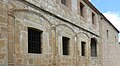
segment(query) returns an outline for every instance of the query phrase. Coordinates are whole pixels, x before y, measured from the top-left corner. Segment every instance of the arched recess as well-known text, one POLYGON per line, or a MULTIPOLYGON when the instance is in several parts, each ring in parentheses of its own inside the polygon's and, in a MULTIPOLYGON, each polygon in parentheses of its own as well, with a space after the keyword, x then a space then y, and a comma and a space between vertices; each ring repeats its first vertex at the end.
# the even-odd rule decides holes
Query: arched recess
MULTIPOLYGON (((39 30, 43 31, 43 36, 46 36, 45 37, 45 38, 43 37, 43 42, 45 42, 44 39, 46 38, 48 38, 46 40, 50 38, 50 36, 49 34, 51 34, 51 29, 52 23, 48 20, 50 19, 46 19, 48 18, 43 15, 42 14, 40 11, 38 11, 27 9, 15 9, 13 10, 14 14, 16 23, 15 21, 16 28, 17 27, 18 27, 17 29, 14 30, 17 32, 19 32, 16 30, 19 29, 19 25, 22 26, 20 25, 25 26, 26 29, 28 29, 28 27, 34 28, 39 30), (25 15, 29 18, 27 19, 31 19, 33 18, 34 19, 38 17, 39 18, 34 21, 38 20, 36 21, 38 22, 36 22, 29 20, 24 20, 23 18, 23 22, 20 18, 22 17, 18 18, 19 17, 15 15, 18 14, 18 15, 21 14, 25 15), (18 23, 17 21, 18 19, 18 23), (49 37, 47 37, 48 35, 49 37), (32 15, 32 18, 31 17, 32 15)), ((28 31, 26 30, 23 31, 24 30, 20 28, 22 30, 19 30, 23 32, 21 34, 21 35, 25 35, 23 33, 24 31, 24 33, 28 31)), ((24 38, 21 38, 21 42, 22 40, 24 38)), ((48 43, 43 43, 46 44, 48 43)), ((28 18, 24 18, 26 19, 28 18)))
POLYGON ((86 65, 86 63, 88 63, 89 49, 89 45, 90 41, 89 43, 90 39, 89 41, 90 38, 88 34, 84 32, 78 32, 76 35, 77 39, 76 37, 76 52, 77 50, 76 55, 76 60, 78 65, 86 65))
MULTIPOLYGON (((61 36, 68 37, 72 40, 76 39, 75 38, 76 33, 72 27, 65 24, 57 24, 59 25, 55 25, 56 31, 56 37, 61 36)), ((58 39, 58 41, 59 41, 59 40, 58 39)))
POLYGON ((54 28, 57 28, 61 26, 68 27, 66 28, 70 29, 71 32, 72 30, 73 34, 77 34, 76 33, 72 27, 65 24, 59 24, 54 26, 56 27, 54 28))
MULTIPOLYGON (((90 39, 89 35, 86 33, 85 32, 80 32, 75 35, 77 36, 77 42, 76 43, 77 43, 77 47, 79 52, 78 55, 80 55, 81 56, 81 48, 80 48, 81 47, 81 42, 85 42, 87 51, 88 50, 89 39, 90 39)), ((86 51, 87 54, 88 52, 86 51)), ((87 55, 88 55, 88 54, 87 55)))
MULTIPOLYGON (((38 11, 36 11, 28 9, 15 9, 14 8, 13 13, 14 11, 15 21, 17 17, 16 14, 21 14, 29 16, 26 18, 24 19, 28 19, 27 18, 31 20, 27 20, 30 21, 32 20, 30 19, 34 19, 34 15, 40 19, 36 19, 35 21, 37 21, 36 24, 37 26, 37 24, 41 24, 42 27, 45 27, 45 29, 50 30, 51 30, 51 28, 52 24, 48 18, 43 15, 38 11), (33 18, 30 17, 33 15, 33 18)), ((30 23, 25 23, 28 24, 30 23)), ((33 20, 32 22, 34 22, 33 20)), ((18 19, 19 19, 19 18, 18 17, 18 19)))
POLYGON ((90 38, 88 34, 84 32, 79 32, 75 35, 78 36, 81 34, 85 35, 87 38, 90 38))
POLYGON ((90 39, 93 40, 97 43, 98 43, 98 40, 94 37, 90 39))
MULTIPOLYGON (((15 22, 16 20, 15 24, 16 22, 15 27, 19 27, 20 28, 15 28, 15 32, 17 33, 14 33, 18 36, 15 36, 16 40, 17 38, 19 43, 15 45, 17 45, 19 46, 17 47, 21 46, 20 49, 20 51, 23 51, 21 54, 28 56, 28 54, 30 58, 31 57, 33 59, 45 60, 49 60, 48 57, 49 54, 50 56, 51 52, 51 41, 50 43, 51 39, 50 40, 51 36, 51 29, 52 23, 43 15, 38 11, 31 10, 25 9, 18 9, 14 10, 14 15, 19 14, 17 15, 22 14, 24 15, 24 13, 27 13, 29 17, 29 14, 32 14, 38 16, 39 18, 43 18, 39 20, 38 18, 38 22, 39 21, 42 23, 37 23, 32 21, 22 20, 16 17, 18 16, 15 16, 15 22), (29 27, 43 31, 42 36, 42 50, 41 54, 37 55, 34 57, 33 58, 32 54, 28 53, 28 48, 27 50, 28 46, 28 41, 25 40, 28 40, 28 36, 27 38, 28 34, 28 27, 29 27), (19 25, 24 27, 22 30, 19 26, 19 25), (16 21, 17 19, 19 22, 16 21), (47 58, 44 58, 45 57, 47 58)), ((14 42, 17 43, 17 42, 18 41, 14 42)), ((51 59, 51 58, 49 55, 50 59, 51 59)), ((20 58, 18 57, 17 57, 15 58, 20 58)), ((16 47, 18 46, 14 46, 16 47)), ((34 16, 33 17, 34 19, 34 16)), ((17 53, 16 54, 17 56, 17 53)))
MULTIPOLYGON (((62 60, 72 60, 75 55, 75 39, 74 41, 75 38, 74 37, 76 34, 73 28, 72 27, 72 26, 65 24, 57 24, 59 25, 55 25, 56 31, 56 48, 57 52, 56 55, 57 53, 57 58, 56 59, 59 60, 58 58, 59 58, 63 59, 59 61, 62 62, 62 60), (65 59, 66 55, 64 55, 64 37, 67 38, 69 38, 69 43, 68 44, 66 43, 68 46, 69 47, 68 50, 67 59, 66 57, 65 59)), ((67 62, 69 61, 64 61, 67 62)), ((74 60, 74 62, 75 62, 75 61, 74 60)), ((71 61, 71 63, 72 63, 72 62, 71 61)))

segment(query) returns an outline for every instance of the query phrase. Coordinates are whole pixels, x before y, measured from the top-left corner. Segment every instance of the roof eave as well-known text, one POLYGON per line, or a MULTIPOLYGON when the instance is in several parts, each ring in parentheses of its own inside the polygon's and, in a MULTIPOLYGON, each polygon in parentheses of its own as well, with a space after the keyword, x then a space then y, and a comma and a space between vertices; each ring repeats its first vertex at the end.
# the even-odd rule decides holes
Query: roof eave
POLYGON ((120 32, 109 20, 97 9, 91 2, 87 0, 83 0, 86 4, 98 14, 104 17, 104 19, 116 30, 119 34, 120 32))

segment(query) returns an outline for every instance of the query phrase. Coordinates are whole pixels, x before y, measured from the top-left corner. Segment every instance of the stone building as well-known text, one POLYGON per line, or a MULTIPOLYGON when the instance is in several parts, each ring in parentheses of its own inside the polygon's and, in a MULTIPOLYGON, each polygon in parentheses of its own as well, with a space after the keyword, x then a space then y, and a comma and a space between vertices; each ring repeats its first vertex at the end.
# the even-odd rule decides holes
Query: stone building
POLYGON ((87 0, 0 0, 0 66, 120 66, 120 48, 118 40, 118 34, 119 32, 103 14, 99 11, 87 0))

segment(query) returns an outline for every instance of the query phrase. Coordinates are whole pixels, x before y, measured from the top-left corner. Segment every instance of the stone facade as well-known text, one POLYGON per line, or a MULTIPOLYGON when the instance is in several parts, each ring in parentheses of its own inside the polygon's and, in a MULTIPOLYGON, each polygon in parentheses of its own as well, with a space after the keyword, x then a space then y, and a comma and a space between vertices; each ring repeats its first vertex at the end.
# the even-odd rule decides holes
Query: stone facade
POLYGON ((69 2, 67 6, 61 3, 61 0, 0 0, 0 51, 0 66, 118 66, 120 65, 119 61, 120 61, 119 57, 120 53, 118 38, 118 32, 119 32, 96 8, 87 0, 72 0, 70 1, 66 0, 69 2), (28 53, 28 27, 34 28, 43 31, 42 38, 42 50, 41 54, 28 53), (63 44, 62 38, 63 36, 68 37, 70 38, 69 47, 69 55, 63 55, 63 49, 62 42, 63 44), (93 38, 97 41, 96 47, 97 53, 97 57, 91 57, 91 38, 93 38), (81 16, 79 12, 79 8, 80 2, 85 5, 84 6, 84 17, 81 16), (85 56, 81 56, 81 51, 82 53, 81 46, 81 41, 82 41, 86 42, 85 49, 85 56), (92 20, 92 13, 94 13, 95 17, 95 22, 93 25, 92 20), (108 33, 105 32, 108 31, 108 33))
POLYGON ((103 54, 102 52, 103 56, 103 65, 108 66, 119 66, 120 65, 119 61, 120 59, 119 55, 120 55, 119 51, 120 51, 119 47, 120 49, 120 45, 117 38, 116 40, 117 37, 118 39, 118 33, 113 29, 114 28, 110 26, 109 27, 110 23, 105 22, 105 20, 100 21, 102 22, 102 26, 101 33, 104 35, 101 36, 102 40, 102 44, 101 42, 102 46, 103 54), (107 35, 106 31, 108 31, 109 35, 107 37, 106 33, 107 35))

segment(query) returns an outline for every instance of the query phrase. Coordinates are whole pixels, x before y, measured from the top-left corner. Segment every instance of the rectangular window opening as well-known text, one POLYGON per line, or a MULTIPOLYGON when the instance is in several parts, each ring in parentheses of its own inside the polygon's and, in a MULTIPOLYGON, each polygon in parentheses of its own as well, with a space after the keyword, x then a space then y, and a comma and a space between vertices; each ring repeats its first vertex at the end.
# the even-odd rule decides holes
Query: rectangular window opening
POLYGON ((85 48, 86 42, 82 41, 81 44, 81 55, 84 56, 85 56, 85 48))
POLYGON ((93 57, 97 57, 97 51, 96 44, 92 44, 91 49, 92 47, 91 52, 92 50, 91 55, 93 57))
POLYGON ((107 31, 107 38, 109 38, 109 31, 107 29, 106 33, 107 31))
POLYGON ((117 40, 116 35, 115 37, 115 43, 117 40))
POLYGON ((93 39, 91 39, 91 56, 93 57, 97 57, 97 45, 95 40, 93 39))
POLYGON ((62 41, 63 49, 63 55, 69 55, 69 50, 70 38, 66 37, 62 37, 62 41))
POLYGON ((84 17, 84 6, 80 1, 80 15, 84 17))
POLYGON ((96 14, 92 13, 92 24, 95 24, 95 15, 96 14))
POLYGON ((42 35, 43 31, 36 29, 32 28, 28 28, 28 53, 32 53, 41 54, 42 50, 41 48, 42 42, 42 35))

